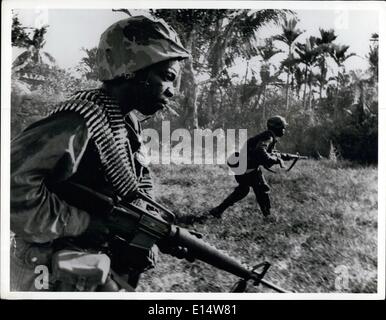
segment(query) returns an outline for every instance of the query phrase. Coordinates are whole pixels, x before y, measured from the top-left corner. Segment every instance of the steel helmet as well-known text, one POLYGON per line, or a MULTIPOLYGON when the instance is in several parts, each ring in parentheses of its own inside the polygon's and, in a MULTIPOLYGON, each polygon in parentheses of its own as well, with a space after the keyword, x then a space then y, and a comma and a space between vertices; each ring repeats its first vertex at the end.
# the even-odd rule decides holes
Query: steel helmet
POLYGON ((267 125, 268 129, 272 130, 273 129, 278 129, 285 128, 288 124, 285 119, 284 117, 277 115, 272 117, 267 120, 267 125))
POLYGON ((98 76, 101 81, 114 79, 122 76, 128 78, 132 77, 135 72, 154 64, 171 59, 184 59, 190 56, 188 52, 181 43, 175 30, 168 25, 164 20, 151 17, 141 16, 135 16, 117 22, 112 25, 101 35, 97 53, 97 60, 98 76))

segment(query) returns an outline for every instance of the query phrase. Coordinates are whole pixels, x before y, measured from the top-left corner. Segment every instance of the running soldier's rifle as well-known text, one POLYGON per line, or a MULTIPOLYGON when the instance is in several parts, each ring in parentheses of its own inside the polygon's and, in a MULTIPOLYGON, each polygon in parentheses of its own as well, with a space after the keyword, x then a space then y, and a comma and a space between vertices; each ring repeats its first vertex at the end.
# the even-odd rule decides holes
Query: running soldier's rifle
MULTIPOLYGON (((294 167, 298 160, 306 160, 309 158, 306 156, 299 155, 299 153, 294 154, 288 153, 282 153, 276 150, 273 150, 271 153, 284 161, 292 161, 291 165, 286 169, 286 172, 288 172, 294 167)), ((268 167, 264 166, 265 169, 273 173, 275 173, 277 172, 273 170, 268 167)), ((280 162, 280 166, 282 167, 282 165, 280 162)))
POLYGON ((85 186, 70 182, 54 191, 58 194, 73 194, 77 195, 69 202, 89 212, 97 211, 103 215, 112 236, 124 241, 129 245, 142 249, 149 250, 156 243, 164 253, 171 253, 168 248, 187 248, 188 257, 184 256, 189 262, 197 259, 230 273, 240 278, 232 292, 244 292, 249 281, 256 285, 261 284, 277 292, 289 292, 264 279, 263 279, 270 265, 267 261, 250 268, 205 242, 199 233, 174 225, 175 215, 169 210, 142 193, 138 192, 135 198, 142 200, 163 213, 163 218, 158 215, 133 204, 132 198, 128 201, 120 199, 115 199, 95 191, 85 186))

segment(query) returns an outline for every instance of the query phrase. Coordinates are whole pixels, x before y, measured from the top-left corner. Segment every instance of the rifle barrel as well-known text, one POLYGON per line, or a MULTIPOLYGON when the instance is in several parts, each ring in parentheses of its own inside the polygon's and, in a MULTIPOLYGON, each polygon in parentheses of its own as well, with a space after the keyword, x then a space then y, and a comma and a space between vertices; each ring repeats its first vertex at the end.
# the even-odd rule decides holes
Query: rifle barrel
POLYGON ((172 232, 173 236, 172 237, 180 244, 188 248, 193 253, 196 258, 213 266, 219 269, 221 269, 246 280, 259 280, 259 283, 269 288, 281 293, 287 293, 289 292, 270 282, 263 279, 257 279, 258 275, 240 262, 206 243, 206 242, 190 234, 187 229, 176 227, 172 232))
POLYGON ((286 290, 266 280, 262 279, 261 278, 260 283, 263 285, 278 292, 283 293, 291 293, 291 291, 286 290))
POLYGON ((226 271, 235 275, 243 279, 250 279, 254 275, 247 267, 243 266, 240 262, 233 258, 220 251, 214 247, 210 245, 203 240, 198 238, 190 233, 186 228, 175 227, 173 239, 180 245, 186 247, 197 259, 207 263, 219 269, 226 271))

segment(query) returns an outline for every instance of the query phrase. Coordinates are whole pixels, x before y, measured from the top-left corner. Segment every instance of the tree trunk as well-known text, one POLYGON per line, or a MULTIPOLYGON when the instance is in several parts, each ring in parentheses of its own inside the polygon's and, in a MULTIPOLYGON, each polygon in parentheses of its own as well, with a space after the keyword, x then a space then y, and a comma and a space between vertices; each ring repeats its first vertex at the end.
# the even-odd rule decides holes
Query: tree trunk
POLYGON ((246 87, 247 80, 248 74, 249 65, 249 61, 247 61, 246 70, 244 78, 243 89, 241 100, 241 108, 243 109, 245 101, 246 87))
POLYGON ((305 110, 306 106, 306 96, 308 76, 308 66, 306 66, 305 73, 304 87, 303 98, 303 107, 305 110))
POLYGON ((262 123, 265 123, 266 121, 266 108, 265 104, 266 98, 266 90, 267 86, 268 85, 264 84, 262 100, 262 123))
POLYGON ((334 99, 334 120, 336 121, 338 119, 339 115, 339 106, 338 102, 339 98, 338 99, 340 92, 340 87, 339 76, 340 72, 338 70, 337 83, 337 90, 334 99))
POLYGON ((324 85, 326 81, 327 73, 323 71, 327 70, 326 69, 326 58, 324 52, 322 55, 322 66, 320 67, 320 71, 321 79, 319 95, 320 95, 320 101, 322 98, 324 87, 324 85))
POLYGON ((260 106, 260 101, 262 94, 263 90, 260 88, 259 88, 256 99, 255 98, 255 102, 253 106, 252 110, 257 110, 260 106))
POLYGON ((313 101, 313 93, 311 81, 310 81, 309 85, 308 102, 308 106, 309 114, 310 124, 313 125, 314 125, 314 109, 312 105, 313 101))
MULTIPOLYGON (((209 118, 208 119, 210 123, 215 113, 215 96, 217 92, 217 88, 218 84, 217 80, 222 64, 222 60, 224 52, 222 49, 221 45, 216 45, 219 43, 217 38, 214 41, 215 44, 211 51, 212 52, 211 57, 211 62, 212 60, 211 66, 210 75, 212 79, 217 79, 210 83, 208 95, 207 106, 209 118)), ((221 34, 220 30, 224 19, 219 19, 216 24, 216 29, 214 34, 220 35, 221 34)))
MULTIPOLYGON (((289 107, 289 81, 291 72, 291 68, 289 65, 288 69, 286 83, 286 111, 288 111, 289 107)), ((288 60, 291 56, 291 52, 292 53, 291 47, 292 45, 290 43, 289 47, 288 60)))
POLYGON ((286 111, 288 111, 289 107, 289 82, 290 72, 289 70, 287 74, 286 85, 286 111))
MULTIPOLYGON (((184 71, 181 77, 181 86, 180 84, 181 91, 184 97, 183 101, 183 105, 185 110, 183 118, 183 122, 187 128, 188 127, 198 128, 198 112, 197 101, 198 87, 197 82, 194 75, 193 62, 193 58, 186 60, 184 67, 184 71)), ((195 38, 195 32, 194 27, 187 38, 186 45, 186 49, 191 52, 194 44, 195 38)))
POLYGON ((216 80, 214 82, 213 80, 210 84, 208 95, 207 105, 208 115, 208 120, 210 123, 215 114, 215 99, 216 101, 215 97, 217 90, 217 86, 218 84, 216 80))
POLYGON ((192 101, 193 107, 193 127, 194 129, 198 129, 199 128, 198 117, 198 109, 197 100, 198 94, 197 85, 193 91, 192 101))

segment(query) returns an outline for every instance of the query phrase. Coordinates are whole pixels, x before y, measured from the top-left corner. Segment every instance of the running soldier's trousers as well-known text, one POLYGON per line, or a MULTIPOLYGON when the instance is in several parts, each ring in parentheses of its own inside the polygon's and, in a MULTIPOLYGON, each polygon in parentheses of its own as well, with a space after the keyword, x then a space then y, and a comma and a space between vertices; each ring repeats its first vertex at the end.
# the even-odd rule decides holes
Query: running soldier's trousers
POLYGON ((270 188, 266 181, 264 176, 260 168, 246 174, 240 175, 236 175, 235 178, 238 184, 238 185, 230 195, 217 207, 221 213, 229 207, 233 205, 247 196, 251 187, 256 195, 256 200, 260 207, 263 212, 269 212, 271 206, 269 194, 270 188))

